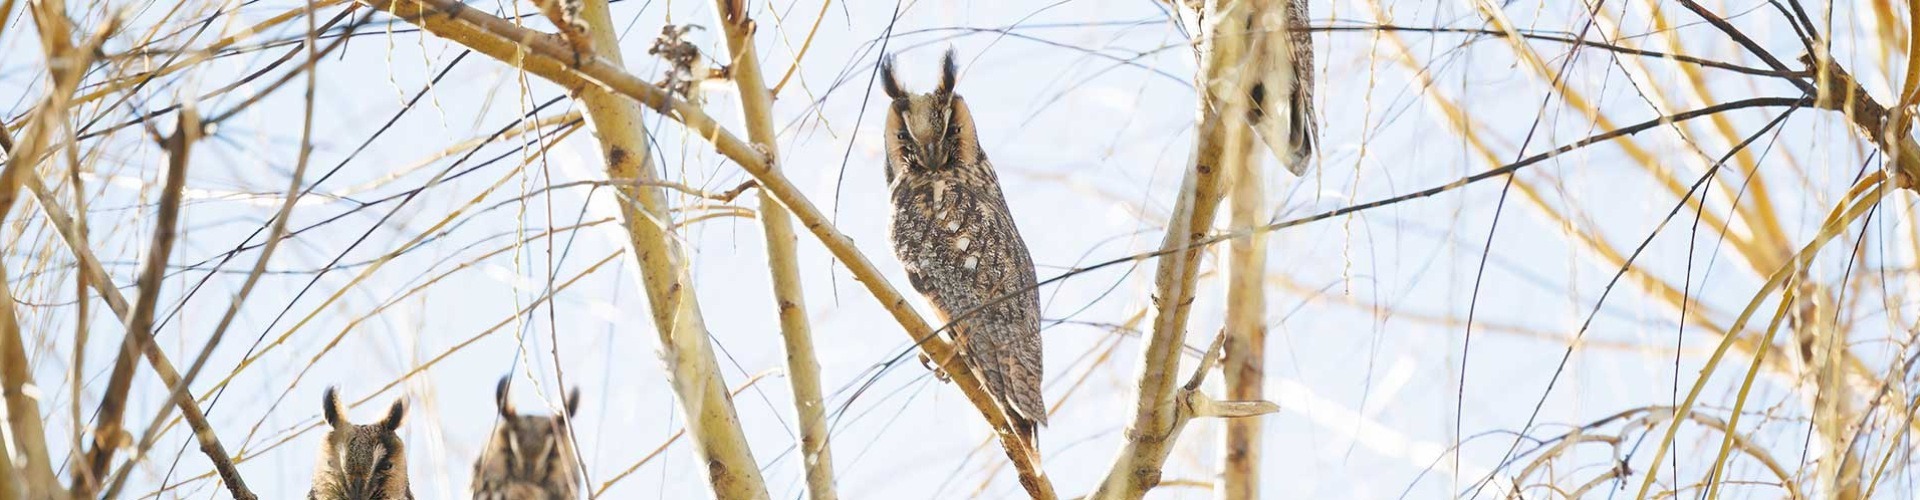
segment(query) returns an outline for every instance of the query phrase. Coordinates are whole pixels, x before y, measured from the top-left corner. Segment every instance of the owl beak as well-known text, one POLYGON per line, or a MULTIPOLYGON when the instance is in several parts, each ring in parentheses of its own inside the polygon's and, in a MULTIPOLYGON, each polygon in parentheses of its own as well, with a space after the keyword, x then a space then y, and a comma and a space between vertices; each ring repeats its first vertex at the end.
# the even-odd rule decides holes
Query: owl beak
POLYGON ((926 158, 927 168, 938 168, 945 167, 948 159, 946 148, 936 144, 932 145, 925 145, 921 147, 922 158, 926 158))

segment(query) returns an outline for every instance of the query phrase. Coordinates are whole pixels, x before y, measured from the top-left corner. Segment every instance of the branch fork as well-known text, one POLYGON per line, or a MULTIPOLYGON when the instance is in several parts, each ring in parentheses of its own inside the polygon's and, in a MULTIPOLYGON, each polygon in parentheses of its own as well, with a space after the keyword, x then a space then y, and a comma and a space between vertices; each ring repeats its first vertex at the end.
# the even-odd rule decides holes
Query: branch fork
POLYGON ((1227 337, 1224 331, 1216 336, 1196 370, 1185 385, 1176 393, 1177 409, 1177 419, 1182 422, 1196 417, 1205 418, 1220 418, 1224 419, 1254 417, 1278 412, 1281 408, 1275 403, 1262 400, 1220 401, 1206 395, 1200 388, 1206 376, 1220 358, 1220 352, 1227 337))
POLYGON ((1920 142, 1916 142, 1907 131, 1909 120, 1894 118, 1905 114, 1897 114, 1877 101, 1843 68, 1831 59, 1816 58, 1811 54, 1803 54, 1799 59, 1816 77, 1815 87, 1818 92, 1813 107, 1839 112, 1848 118, 1856 132, 1875 144, 1887 156, 1892 164, 1890 179, 1895 187, 1910 190, 1920 189, 1920 142))

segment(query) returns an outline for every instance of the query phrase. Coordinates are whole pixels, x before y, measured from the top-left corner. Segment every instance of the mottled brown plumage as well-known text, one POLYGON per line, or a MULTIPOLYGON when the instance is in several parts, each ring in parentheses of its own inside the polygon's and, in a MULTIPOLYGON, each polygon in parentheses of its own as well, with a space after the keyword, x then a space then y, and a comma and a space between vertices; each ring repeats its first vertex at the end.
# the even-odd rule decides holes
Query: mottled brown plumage
POLYGON ((908 93, 901 89, 890 60, 881 66, 883 89, 891 99, 886 124, 887 163, 885 170, 893 208, 889 240, 907 272, 911 285, 931 302, 943 323, 952 322, 947 331, 958 345, 964 362, 998 401, 1017 431, 1031 444, 1047 418, 1041 387, 1043 373, 1040 314, 1034 267, 1025 244, 1010 213, 996 175, 980 145, 966 101, 953 92, 957 70, 951 50, 944 59, 940 81, 932 93, 908 93))
POLYGON ((578 466, 569 421, 578 410, 579 392, 576 388, 565 398, 565 415, 520 415, 509 399, 510 377, 502 377, 496 388, 496 402, 500 418, 490 441, 475 464, 472 487, 474 500, 572 500, 578 498, 578 466))
POLYGON ((405 448, 396 431, 405 418, 406 406, 400 401, 394 402, 383 419, 372 424, 356 425, 345 419, 346 408, 341 404, 335 388, 328 388, 323 395, 323 417, 331 429, 325 437, 315 470, 308 500, 411 500, 405 448))

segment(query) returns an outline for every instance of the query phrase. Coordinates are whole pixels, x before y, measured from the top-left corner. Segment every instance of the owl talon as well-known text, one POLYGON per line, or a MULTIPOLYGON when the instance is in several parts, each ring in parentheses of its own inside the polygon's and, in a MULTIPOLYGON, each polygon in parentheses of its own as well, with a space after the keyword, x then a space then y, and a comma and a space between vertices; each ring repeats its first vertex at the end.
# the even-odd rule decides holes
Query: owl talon
POLYGON ((942 369, 933 363, 933 360, 927 355, 923 353, 918 356, 919 360, 923 366, 933 373, 936 378, 943 383, 951 382, 950 376, 942 369))

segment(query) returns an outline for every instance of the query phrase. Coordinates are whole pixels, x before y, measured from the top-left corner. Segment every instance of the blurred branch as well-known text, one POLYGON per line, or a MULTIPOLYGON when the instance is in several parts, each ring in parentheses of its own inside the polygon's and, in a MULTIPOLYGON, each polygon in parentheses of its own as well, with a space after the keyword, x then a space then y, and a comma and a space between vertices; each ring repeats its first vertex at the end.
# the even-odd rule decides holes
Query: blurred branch
MULTIPOLYGON (((123 304, 117 311, 127 326, 127 336, 122 345, 122 356, 142 352, 167 387, 180 387, 182 379, 152 338, 153 315, 162 286, 165 268, 176 240, 181 199, 192 145, 201 135, 199 117, 190 111, 178 115, 176 132, 163 141, 170 158, 152 242, 137 284, 140 295, 130 311, 124 308, 125 301, 102 269, 94 271, 91 281, 103 296, 113 296, 108 302, 123 304)), ((202 451, 214 465, 234 499, 251 500, 257 498, 245 485, 231 458, 217 438, 197 404, 183 391, 174 393, 172 400, 187 418, 202 451)), ((108 420, 103 409, 93 446, 86 458, 94 471, 106 471, 114 451, 125 444, 118 417, 108 420)), ((54 216, 60 210, 36 177, 26 181, 41 201, 50 223, 56 226, 71 226, 72 220, 54 216)), ((105 477, 96 475, 84 483, 76 476, 76 492, 87 492, 83 497, 91 497, 105 477)), ((113 404, 123 407, 128 386, 121 386, 118 393, 111 384, 102 405, 113 404)), ((73 245, 78 231, 72 227, 64 227, 61 231, 73 245)), ((70 248, 76 255, 92 252, 83 246, 70 248)), ((98 261, 90 256, 80 260, 98 267, 98 261)))
MULTIPOLYGON (((1875 171, 1858 182, 1826 218, 1817 234, 1794 255, 1775 271, 1754 295, 1732 326, 1729 332, 1741 332, 1761 304, 1790 277, 1802 272, 1822 246, 1879 203, 1888 190, 1885 171, 1875 171)), ((1667 451, 1674 442, 1680 421, 1685 419, 1694 407, 1708 380, 1734 342, 1735 334, 1723 338, 1713 354, 1708 358, 1682 404, 1675 410, 1676 416, 1659 442, 1648 471, 1657 471, 1667 455, 1667 451)), ((1658 474, 1650 472, 1642 482, 1636 498, 1645 498, 1658 474)))
MULTIPOLYGON (((1920 180, 1920 145, 1908 134, 1901 132, 1905 127, 1894 121, 1892 111, 1877 102, 1842 66, 1828 59, 1824 64, 1818 67, 1821 76, 1820 91, 1814 106, 1840 112, 1847 117, 1855 132, 1875 144, 1893 164, 1893 183, 1895 187, 1913 189, 1920 180)), ((1812 55, 1802 55, 1799 61, 1812 67, 1817 62, 1812 55)))
POLYGON ((1326 26, 1309 28, 1316 32, 1390 32, 1463 34, 1496 38, 1518 38, 1581 46, 1620 54, 1667 60, 1750 75, 1777 77, 1805 77, 1808 73, 1801 71, 1782 71, 1758 68, 1678 53, 1655 51, 1568 36, 1515 29, 1498 29, 1412 26, 1385 24, 1370 24, 1359 26, 1326 26))
POLYGON ((7 456, 0 472, 7 479, 0 482, 0 498, 15 498, 16 488, 22 488, 28 499, 64 499, 68 497, 66 491, 61 489, 51 467, 38 400, 42 391, 32 382, 24 339, 15 314, 13 299, 4 266, 0 266, 0 392, 5 398, 4 412, 8 426, 7 432, 0 432, 0 455, 7 456), (21 463, 15 464, 11 459, 17 456, 21 463), (21 479, 17 485, 14 478, 21 479))
MULTIPOLYGON (((772 286, 785 347, 788 375, 800 428, 799 450, 811 500, 832 500, 836 498, 829 434, 820 382, 819 365, 814 352, 814 342, 807 314, 795 249, 796 241, 789 212, 765 191, 760 191, 760 218, 763 224, 772 286)), ((750 18, 745 0, 715 0, 715 7, 729 52, 727 71, 738 88, 741 110, 749 138, 767 161, 769 172, 779 168, 777 138, 773 126, 773 93, 766 87, 753 39, 757 26, 750 18)), ((797 56, 794 68, 800 65, 797 56)))
MULTIPOLYGON (((287 231, 292 210, 299 200, 302 186, 313 148, 312 137, 317 85, 317 73, 314 69, 322 54, 316 47, 316 37, 319 31, 312 16, 306 16, 308 21, 307 39, 303 45, 309 60, 298 73, 306 75, 306 89, 300 142, 296 154, 296 165, 280 208, 273 218, 269 235, 253 267, 229 303, 220 320, 181 380, 171 385, 167 400, 192 399, 190 389, 235 320, 241 308, 262 276, 287 231)), ((131 474, 132 464, 142 461, 164 429, 170 429, 171 425, 162 426, 168 419, 171 407, 163 407, 150 421, 143 436, 136 446, 133 459, 117 471, 107 491, 106 498, 117 498, 131 474)), ((191 108, 183 108, 182 120, 191 113, 191 108)), ((309 0, 309 9, 314 8, 313 0, 309 0)))
POLYGON ((253 25, 231 30, 235 34, 217 40, 194 52, 192 57, 153 70, 98 86, 90 91, 75 97, 74 103, 88 103, 113 94, 141 87, 160 77, 190 68, 196 67, 210 59, 222 49, 229 47, 240 41, 268 31, 273 27, 303 15, 310 15, 319 9, 346 2, 349 0, 318 0, 312 3, 272 16, 253 25))
POLYGON ((1163 465, 1185 424, 1195 416, 1240 417, 1278 410, 1270 402, 1216 402, 1200 393, 1197 386, 1213 363, 1224 337, 1217 339, 1186 387, 1176 390, 1175 381, 1204 247, 1195 244, 1207 239, 1222 197, 1226 174, 1255 168, 1255 113, 1253 96, 1291 87, 1290 72, 1263 64, 1283 59, 1262 53, 1272 41, 1287 48, 1285 10, 1265 3, 1230 0, 1216 0, 1204 5, 1192 4, 1182 7, 1191 32, 1201 33, 1197 54, 1202 72, 1195 78, 1201 91, 1192 166, 1187 170, 1161 246, 1168 254, 1159 258, 1153 295, 1156 311, 1153 329, 1143 351, 1133 419, 1127 426, 1126 440, 1108 474, 1090 498, 1105 500, 1138 499, 1160 483, 1163 465))
POLYGON ((769 92, 776 97, 791 78, 799 69, 820 27, 824 23, 825 17, 833 0, 823 0, 820 11, 816 17, 801 45, 795 52, 792 63, 769 92))
POLYGON ((934 336, 935 330, 915 311, 907 300, 825 215, 805 197, 789 179, 770 168, 766 158, 753 147, 720 127, 715 120, 696 106, 672 97, 657 87, 598 57, 583 58, 575 65, 572 51, 552 36, 528 30, 451 0, 358 0, 385 12, 389 12, 432 33, 572 89, 580 90, 590 83, 641 103, 677 121, 715 145, 716 149, 757 179, 762 189, 789 210, 893 316, 929 357, 940 362, 941 367, 1001 438, 1002 445, 1020 473, 1022 485, 1032 497, 1054 499, 1052 486, 1039 467, 1036 454, 1029 453, 973 373, 955 356, 952 344, 934 336))
MULTIPOLYGON (((14 468, 11 456, 13 447, 9 446, 6 438, 0 436, 0 500, 19 500, 21 495, 24 494, 23 487, 19 483, 21 473, 14 468)), ((0 405, 0 420, 11 420, 6 418, 7 411, 5 405, 0 405)), ((5 306, 11 309, 12 303, 10 299, 0 298, 0 306, 5 306)), ((6 315, 10 317, 1 321, 10 321, 12 312, 0 312, 0 315, 6 315)), ((18 333, 16 330, 0 333, 18 333)))
MULTIPOLYGON (((1232 240, 1228 252, 1224 357, 1222 372, 1227 398, 1241 400, 1258 400, 1264 397, 1264 365, 1267 334, 1265 323, 1267 297, 1265 283, 1267 247, 1265 233, 1232 240)), ((1260 498, 1261 427, 1263 422, 1258 419, 1233 419, 1227 421, 1221 437, 1221 467, 1214 497, 1220 500, 1252 500, 1260 498)), ((1232 162, 1234 169, 1228 170, 1230 227, 1237 230, 1261 226, 1266 212, 1265 176, 1258 160, 1232 162)), ((1311 77, 1311 69, 1295 74, 1311 77)), ((1288 114, 1303 111, 1287 108, 1288 114)), ((1306 0, 1289 0, 1286 5, 1306 0)))
MULTIPOLYGON (((29 3, 29 13, 38 32, 51 86, 46 96, 30 110, 24 120, 24 140, 16 142, 0 127, 0 146, 6 147, 7 159, 0 171, 0 223, 16 203, 21 186, 38 176, 37 168, 51 136, 66 127, 71 98, 87 68, 92 65, 96 51, 119 28, 120 18, 112 15, 79 48, 73 44, 73 28, 62 0, 43 0, 29 3)), ((6 366, 0 369, 11 429, 0 453, 19 453, 28 498, 66 499, 70 493, 61 489, 52 471, 37 401, 41 396, 37 387, 32 395, 24 392, 33 387, 25 352, 24 334, 15 316, 14 303, 4 269, 0 265, 0 338, 0 359, 6 366)), ((9 16, 13 5, 9 2, 3 8, 9 16)))
MULTIPOLYGON (((23 332, 19 326, 5 266, 0 263, 0 398, 4 398, 3 414, 8 429, 0 433, 0 499, 13 500, 24 494, 32 498, 68 498, 52 471, 37 394, 27 394, 29 389, 39 393, 29 369, 23 332), (14 464, 15 455, 23 462, 14 464)), ((0 144, 7 154, 4 164, 0 164, 0 226, 4 224, 17 198, 22 179, 33 170, 32 162, 24 160, 10 134, 0 126, 0 144)), ((0 12, 0 20, 11 13, 12 5, 9 1, 0 12)), ((42 137, 37 132, 29 137, 42 137)))

